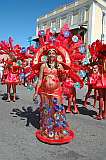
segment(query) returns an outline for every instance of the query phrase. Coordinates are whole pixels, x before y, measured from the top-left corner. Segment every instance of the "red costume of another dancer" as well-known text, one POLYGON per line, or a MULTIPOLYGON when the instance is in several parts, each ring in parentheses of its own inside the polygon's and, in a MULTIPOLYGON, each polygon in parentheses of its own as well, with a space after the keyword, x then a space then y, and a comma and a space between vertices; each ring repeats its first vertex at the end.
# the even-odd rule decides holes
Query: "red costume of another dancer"
MULTIPOLYGON (((98 57, 98 61, 95 62, 90 64, 90 66, 93 66, 98 64, 99 68, 99 75, 97 80, 95 84, 92 88, 97 89, 98 89, 99 97, 99 114, 95 117, 94 118, 99 120, 103 118, 106 119, 106 44, 103 44, 103 46, 101 42, 101 46, 99 48, 97 56, 98 57), (104 111, 102 114, 103 105, 103 101, 104 103, 104 111)), ((97 46, 98 48, 98 44, 97 42, 97 46)), ((95 41, 98 42, 98 41, 99 40, 95 41)))
MULTIPOLYGON (((12 67, 8 67, 9 72, 6 79, 4 79, 6 80, 2 82, 4 83, 20 83, 21 82, 17 74, 18 74, 18 72, 19 66, 10 66, 12 67)), ((8 63, 8 62, 7 61, 7 63, 8 63)))
MULTIPOLYGON (((89 97, 91 93, 92 89, 92 87, 95 83, 98 77, 98 65, 95 65, 95 66, 88 68, 88 69, 90 76, 87 83, 84 84, 87 85, 88 85, 88 91, 85 98, 84 106, 86 106, 87 100, 89 97)), ((97 99, 98 91, 97 89, 94 89, 94 108, 96 108, 96 103, 97 99)), ((96 59, 92 57, 91 59, 94 61, 96 59)))
MULTIPOLYGON (((3 54, 7 54, 10 58, 10 60, 9 61, 5 61, 5 63, 7 63, 5 71, 8 69, 9 74, 8 72, 7 79, 5 75, 7 73, 5 72, 4 71, 4 77, 3 75, 2 82, 3 82, 7 84, 7 93, 8 97, 7 102, 10 102, 10 91, 11 85, 12 83, 13 91, 13 100, 15 103, 16 96, 15 98, 16 94, 16 83, 21 83, 22 85, 22 81, 23 80, 19 80, 25 78, 24 77, 24 74, 21 76, 23 65, 24 65, 26 64, 22 63, 25 59, 32 58, 33 58, 33 55, 32 55, 27 52, 29 51, 25 49, 25 47, 20 48, 19 44, 18 44, 14 46, 12 44, 13 41, 11 37, 9 37, 9 42, 5 42, 5 40, 2 40, 0 44, 0 50, 4 51, 3 54), (17 64, 16 62, 17 60, 17 64), (19 77, 18 76, 19 73, 19 77), (20 77, 20 79, 18 78, 20 77)), ((0 54, 2 53, 1 51, 0 54)), ((35 49, 34 50, 35 52, 35 49)))
POLYGON ((95 88, 106 88, 106 59, 102 59, 100 64, 99 65, 99 75, 97 80, 94 86, 92 87, 95 88))
POLYGON ((67 96, 68 100, 68 106, 66 112, 71 113, 70 107, 73 100, 74 109, 73 113, 76 114, 80 113, 79 112, 77 108, 76 101, 76 88, 74 86, 75 83, 78 82, 80 83, 80 88, 84 87, 83 86, 83 81, 76 73, 70 72, 69 73, 69 74, 67 78, 66 77, 66 81, 63 82, 62 86, 62 90, 63 94, 67 96))
POLYGON ((6 102, 10 102, 10 93, 11 85, 12 83, 13 93, 13 100, 15 103, 16 97, 16 83, 20 83, 21 82, 18 76, 19 66, 16 65, 16 59, 14 55, 12 55, 9 60, 10 61, 5 61, 6 64, 7 62, 6 67, 6 69, 7 67, 9 72, 5 80, 1 82, 8 84, 7 85, 7 94, 8 98, 7 98, 6 102))

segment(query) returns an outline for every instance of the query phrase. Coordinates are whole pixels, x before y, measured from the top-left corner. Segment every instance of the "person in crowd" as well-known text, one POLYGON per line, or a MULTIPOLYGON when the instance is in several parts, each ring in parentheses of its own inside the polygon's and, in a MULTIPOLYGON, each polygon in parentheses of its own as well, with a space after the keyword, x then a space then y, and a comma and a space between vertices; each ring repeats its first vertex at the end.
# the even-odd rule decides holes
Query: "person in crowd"
MULTIPOLYGON (((87 105, 86 104, 89 97, 92 91, 92 87, 95 83, 98 77, 98 65, 94 65, 96 66, 90 66, 88 67, 89 73, 90 75, 88 80, 86 84, 85 82, 85 85, 88 85, 88 91, 85 97, 84 105, 86 108, 87 105)), ((98 93, 98 89, 94 89, 94 108, 96 108, 96 104, 98 93)), ((91 57, 90 62, 96 61, 97 59, 98 58, 91 57)))
POLYGON ((16 100, 16 83, 21 83, 21 82, 18 76, 19 66, 17 66, 16 62, 16 58, 13 53, 12 55, 11 53, 10 59, 9 57, 8 61, 5 61, 6 65, 6 67, 4 68, 8 69, 8 74, 6 78, 7 79, 3 79, 5 80, 2 82, 7 84, 7 98, 6 102, 10 102, 10 92, 11 86, 12 84, 13 92, 13 102, 17 101, 16 100))
POLYGON ((99 97, 99 112, 97 116, 95 117, 94 118, 98 120, 105 119, 106 119, 106 44, 102 44, 104 45, 101 45, 98 51, 97 58, 99 58, 95 61, 90 63, 89 66, 89 67, 92 66, 98 65, 99 69, 99 75, 94 86, 91 88, 96 89, 98 89, 99 97), (102 111, 103 107, 103 101, 104 103, 104 111, 102 111))
POLYGON ((67 75, 67 77, 65 81, 63 82, 61 86, 62 86, 62 90, 63 94, 67 97, 68 101, 68 106, 66 110, 67 114, 68 113, 74 112, 72 113, 77 114, 79 113, 76 103, 76 89, 74 85, 77 81, 78 82, 80 86, 80 90, 82 88, 84 84, 82 79, 75 73, 70 70, 67 75), (71 105, 71 104, 73 101, 74 109, 75 110, 71 111, 73 109, 70 109, 71 105))
POLYGON ((52 46, 48 48, 48 50, 47 55, 48 59, 47 63, 42 64, 40 68, 38 81, 36 86, 35 93, 33 96, 33 100, 35 101, 38 95, 40 88, 40 95, 41 99, 40 108, 40 129, 36 134, 39 139, 45 142, 54 144, 65 143, 71 141, 72 137, 72 136, 70 133, 70 132, 66 117, 64 105, 62 99, 63 101, 61 90, 60 80, 64 81, 66 78, 66 73, 64 68, 63 65, 57 62, 56 61, 56 53, 57 51, 55 47, 52 46))

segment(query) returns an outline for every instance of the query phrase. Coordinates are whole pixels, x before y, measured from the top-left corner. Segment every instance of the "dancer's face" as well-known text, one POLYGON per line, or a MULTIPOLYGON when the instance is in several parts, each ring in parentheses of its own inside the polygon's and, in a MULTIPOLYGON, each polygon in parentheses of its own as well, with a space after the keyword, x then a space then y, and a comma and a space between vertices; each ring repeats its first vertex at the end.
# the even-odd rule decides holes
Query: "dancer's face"
POLYGON ((48 61, 49 59, 52 63, 54 61, 56 57, 56 53, 55 50, 49 50, 48 53, 48 61))

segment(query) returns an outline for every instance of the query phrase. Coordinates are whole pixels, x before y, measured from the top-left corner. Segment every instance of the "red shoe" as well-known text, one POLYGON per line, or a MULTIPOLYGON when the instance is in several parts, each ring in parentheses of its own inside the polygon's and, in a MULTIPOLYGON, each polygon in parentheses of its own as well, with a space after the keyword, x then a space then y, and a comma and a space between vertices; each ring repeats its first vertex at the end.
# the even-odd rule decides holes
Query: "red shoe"
POLYGON ((103 117, 99 115, 97 115, 97 116, 92 118, 99 120, 103 119, 103 117))
POLYGON ((94 105, 93 107, 95 108, 98 107, 94 105))
POLYGON ((5 100, 5 102, 10 102, 10 99, 6 99, 8 100, 5 100))
POLYGON ((103 115, 103 119, 106 119, 106 114, 103 113, 102 117, 103 115))
POLYGON ((66 110, 66 113, 72 113, 72 111, 70 110, 66 110))
POLYGON ((17 99, 13 99, 13 102, 17 101, 15 100, 17 99))
POLYGON ((73 114, 77 114, 81 113, 77 110, 78 111, 73 111, 73 114))
POLYGON ((84 107, 87 107, 86 103, 84 101, 84 107))

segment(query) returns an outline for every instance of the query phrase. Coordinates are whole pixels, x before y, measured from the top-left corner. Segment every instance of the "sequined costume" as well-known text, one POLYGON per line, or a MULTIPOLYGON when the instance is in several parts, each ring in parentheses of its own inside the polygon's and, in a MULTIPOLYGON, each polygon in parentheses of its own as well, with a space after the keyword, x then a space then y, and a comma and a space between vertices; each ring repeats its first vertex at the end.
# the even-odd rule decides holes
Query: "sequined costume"
POLYGON ((74 136, 74 134, 69 128, 66 117, 64 105, 63 104, 61 90, 60 81, 58 77, 58 73, 57 69, 51 70, 46 68, 46 64, 47 65, 45 62, 45 67, 43 71, 44 79, 43 77, 40 93, 41 97, 40 110, 40 130, 37 131, 37 137, 41 140, 48 143, 55 144, 62 143, 66 143, 70 141, 74 136))
POLYGON ((62 88, 62 92, 65 97, 66 95, 68 99, 71 95, 71 91, 72 92, 71 88, 74 88, 74 82, 71 78, 67 78, 62 84, 61 86, 62 88))
POLYGON ((99 65, 99 75, 94 86, 92 87, 96 89, 97 88, 106 88, 106 59, 102 59, 102 65, 99 65))
POLYGON ((12 67, 8 67, 8 72, 9 72, 6 79, 2 82, 5 83, 21 83, 21 82, 18 76, 18 70, 19 72, 18 68, 19 70, 19 66, 10 66, 12 67))
POLYGON ((80 90, 82 88, 84 84, 83 85, 83 80, 75 73, 71 71, 70 72, 66 79, 62 84, 61 87, 62 85, 62 91, 63 95, 67 96, 68 99, 71 95, 72 94, 72 90, 70 89, 75 88, 75 83, 78 82, 80 86, 78 88, 80 87, 80 90))
POLYGON ((90 77, 89 78, 86 84, 85 82, 85 85, 94 85, 98 77, 98 65, 95 65, 92 70, 90 68, 89 71, 90 77))

